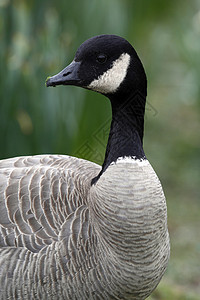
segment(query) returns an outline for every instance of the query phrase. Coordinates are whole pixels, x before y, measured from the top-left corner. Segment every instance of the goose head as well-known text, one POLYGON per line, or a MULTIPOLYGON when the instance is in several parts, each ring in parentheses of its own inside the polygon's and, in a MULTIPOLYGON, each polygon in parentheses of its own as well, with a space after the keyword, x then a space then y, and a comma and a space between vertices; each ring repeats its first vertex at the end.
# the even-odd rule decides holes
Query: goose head
POLYGON ((98 35, 87 40, 79 47, 71 64, 69 65, 56 75, 47 79, 46 86, 69 85, 74 85, 95 91, 107 96, 110 99, 121 97, 121 101, 137 91, 141 93, 145 98, 146 94, 146 76, 141 62, 136 52, 129 42, 123 38, 115 35, 98 35))

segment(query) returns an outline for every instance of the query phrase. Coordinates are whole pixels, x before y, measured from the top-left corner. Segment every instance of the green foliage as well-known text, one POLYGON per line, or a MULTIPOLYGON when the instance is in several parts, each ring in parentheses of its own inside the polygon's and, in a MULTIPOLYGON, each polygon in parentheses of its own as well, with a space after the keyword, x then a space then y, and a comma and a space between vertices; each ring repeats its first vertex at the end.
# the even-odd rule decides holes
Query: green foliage
POLYGON ((146 299, 149 300, 175 300, 199 300, 199 295, 196 294, 187 290, 187 289, 180 287, 182 286, 177 286, 173 284, 168 282, 168 283, 162 281, 158 287, 151 296, 146 299))
POLYGON ((199 200, 200 190, 199 180, 200 176, 199 112, 200 108, 200 13, 199 0, 158 1, 106 0, 64 1, 14 0, 0 0, 0 141, 0 157, 5 158, 14 156, 44 153, 62 153, 83 157, 101 164, 103 160, 110 119, 110 105, 103 96, 73 87, 45 88, 45 78, 50 74, 55 74, 66 66, 71 61, 78 46, 86 39, 97 34, 108 33, 118 34, 128 39, 135 47, 144 64, 148 79, 148 95, 145 121, 145 152, 158 174, 163 184, 168 204, 169 226, 171 241, 171 257, 167 273, 151 299, 194 299, 200 292, 200 244, 199 233, 200 221, 199 214, 200 204, 199 200))

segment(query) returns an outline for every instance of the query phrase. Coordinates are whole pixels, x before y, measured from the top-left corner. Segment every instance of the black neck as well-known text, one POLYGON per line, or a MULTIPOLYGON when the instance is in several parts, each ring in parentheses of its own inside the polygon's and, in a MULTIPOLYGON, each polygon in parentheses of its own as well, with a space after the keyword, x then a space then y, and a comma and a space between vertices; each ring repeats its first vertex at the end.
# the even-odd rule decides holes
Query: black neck
POLYGON ((97 177, 93 178, 92 183, 93 185, 97 181, 102 174, 112 162, 116 162, 119 157, 132 157, 136 159, 141 159, 145 158, 143 147, 144 116, 146 98, 142 95, 140 93, 136 93, 127 99, 127 101, 123 101, 123 105, 120 101, 120 97, 110 97, 112 108, 112 119, 108 141, 105 155, 105 159, 101 171, 97 177))

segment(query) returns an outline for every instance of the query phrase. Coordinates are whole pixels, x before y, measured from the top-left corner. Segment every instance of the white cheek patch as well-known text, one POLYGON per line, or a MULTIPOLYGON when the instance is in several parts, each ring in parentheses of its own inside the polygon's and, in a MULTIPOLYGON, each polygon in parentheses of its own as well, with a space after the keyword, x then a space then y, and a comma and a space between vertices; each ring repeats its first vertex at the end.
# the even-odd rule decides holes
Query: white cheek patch
POLYGON ((116 92, 120 85, 123 81, 125 79, 130 62, 130 55, 126 53, 123 53, 119 58, 114 61, 112 67, 109 69, 104 73, 90 83, 87 88, 88 88, 95 91, 106 94, 116 92))

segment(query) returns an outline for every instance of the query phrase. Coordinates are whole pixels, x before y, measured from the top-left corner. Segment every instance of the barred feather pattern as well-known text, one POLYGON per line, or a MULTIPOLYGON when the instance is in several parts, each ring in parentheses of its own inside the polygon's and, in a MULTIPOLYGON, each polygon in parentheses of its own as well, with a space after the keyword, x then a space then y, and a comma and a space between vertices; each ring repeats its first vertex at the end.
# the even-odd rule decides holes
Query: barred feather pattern
POLYGON ((111 164, 102 175, 95 185, 91 186, 91 181, 100 171, 100 166, 84 160, 62 155, 40 155, 38 156, 13 158, 0 161, 0 299, 113 299, 145 299, 158 284, 165 270, 169 256, 169 240, 167 228, 167 213, 165 199, 159 180, 149 163, 130 162, 111 164))

